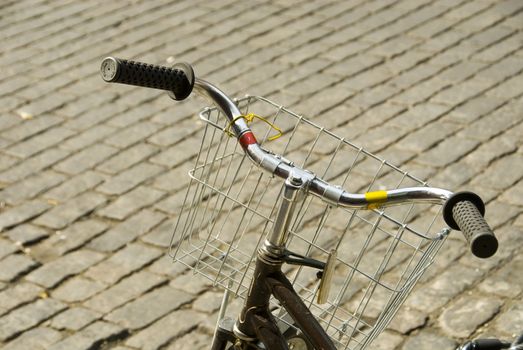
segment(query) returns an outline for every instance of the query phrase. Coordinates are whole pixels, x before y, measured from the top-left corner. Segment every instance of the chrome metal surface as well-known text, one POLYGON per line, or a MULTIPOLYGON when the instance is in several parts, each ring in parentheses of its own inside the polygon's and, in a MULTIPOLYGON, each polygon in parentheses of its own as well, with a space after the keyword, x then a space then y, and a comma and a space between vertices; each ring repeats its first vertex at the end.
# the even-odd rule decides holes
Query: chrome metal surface
MULTIPOLYGON (((386 202, 383 202, 379 207, 386 207, 413 202, 424 202, 437 204, 441 204, 447 200, 451 196, 452 192, 443 189, 426 187, 414 187, 412 188, 404 188, 384 191, 387 193, 386 202)), ((339 200, 339 205, 345 207, 363 209, 367 208, 369 203, 364 194, 353 194, 343 191, 339 200)))
POLYGON ((293 214, 297 203, 298 195, 299 191, 303 189, 306 183, 302 178, 297 176, 293 177, 290 176, 286 181, 281 199, 282 199, 275 220, 272 231, 267 239, 268 243, 283 250, 285 247, 288 237, 288 233, 290 222, 293 218, 293 214))
POLYGON ((118 76, 120 68, 120 66, 114 57, 107 57, 102 61, 101 68, 101 75, 104 81, 109 82, 111 82, 115 80, 118 76))
POLYGON ((242 115, 242 114, 234 102, 223 92, 212 84, 204 80, 195 78, 194 91, 203 97, 209 99, 207 100, 216 106, 226 115, 227 119, 231 122, 235 120, 234 124, 231 126, 233 131, 237 137, 241 136, 246 131, 250 130, 245 121, 241 118, 234 120, 238 117, 242 115))
MULTIPOLYGON (((237 138, 246 132, 250 130, 244 119, 238 117, 242 115, 237 105, 224 93, 216 87, 208 82, 200 79, 196 79, 194 87, 195 91, 204 97, 208 99, 222 111, 232 125, 231 126, 237 138)), ((369 203, 366 199, 364 194, 353 194, 346 191, 339 187, 328 183, 319 178, 315 177, 310 181, 309 188, 310 192, 331 204, 354 209, 366 209, 369 203)), ((384 207, 413 201, 437 203, 442 204, 445 200, 449 198, 452 192, 437 188, 424 187, 420 188, 408 188, 391 190, 387 191, 387 200, 380 205, 384 207)), ((266 151, 257 143, 252 143, 245 150, 250 159, 263 169, 282 178, 286 179, 293 171, 304 170, 283 161, 275 155, 266 151)))

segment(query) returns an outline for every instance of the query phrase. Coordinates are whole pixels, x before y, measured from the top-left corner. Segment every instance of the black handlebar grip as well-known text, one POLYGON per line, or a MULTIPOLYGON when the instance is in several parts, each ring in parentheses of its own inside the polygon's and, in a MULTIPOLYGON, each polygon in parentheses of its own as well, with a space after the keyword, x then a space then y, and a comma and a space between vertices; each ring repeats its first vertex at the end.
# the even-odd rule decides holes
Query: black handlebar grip
POLYGON ((451 228, 462 231, 471 248, 472 253, 479 258, 486 258, 490 257, 496 253, 498 246, 498 242, 493 232, 485 220, 483 216, 485 212, 485 207, 483 202, 479 196, 471 192, 459 192, 450 197, 444 205, 443 210, 444 218, 446 222, 451 228))
POLYGON ((474 345, 473 349, 476 350, 498 350, 505 349, 510 347, 510 343, 503 342, 497 339, 478 339, 472 342, 473 346, 474 345))
POLYGON ((101 76, 105 81, 165 90, 172 93, 171 97, 177 100, 182 100, 188 97, 192 91, 194 84, 194 72, 191 66, 186 63, 178 63, 171 68, 159 66, 138 62, 111 57, 107 57, 102 61, 101 68, 101 76))

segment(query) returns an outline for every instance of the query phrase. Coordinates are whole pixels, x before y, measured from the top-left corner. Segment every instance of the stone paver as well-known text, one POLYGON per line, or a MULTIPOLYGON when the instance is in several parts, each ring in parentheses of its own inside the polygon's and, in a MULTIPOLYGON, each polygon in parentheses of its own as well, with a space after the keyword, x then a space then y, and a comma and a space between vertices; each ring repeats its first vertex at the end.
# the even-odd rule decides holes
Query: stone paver
POLYGON ((60 330, 65 329, 73 331, 77 331, 101 317, 100 314, 90 310, 78 307, 74 307, 67 310, 61 313, 55 317, 51 320, 51 325, 52 327, 60 330))
POLYGON ((52 292, 52 296, 57 299, 67 302, 71 303, 80 302, 85 300, 98 293, 106 288, 106 284, 101 282, 87 279, 80 275, 81 276, 76 276, 68 280, 57 288, 52 292))
POLYGON ((53 287, 68 277, 78 274, 104 258, 103 254, 86 250, 77 250, 45 264, 40 267, 29 274, 26 279, 30 281, 41 285, 47 288, 53 287))
POLYGON ((447 337, 432 333, 426 332, 422 332, 417 334, 410 337, 407 340, 400 349, 404 350, 425 349, 431 349, 435 348, 447 350, 452 350, 456 349, 457 343, 451 339, 447 337))
POLYGON ((155 349, 169 342, 173 338, 190 331, 196 327, 202 320, 205 316, 201 314, 190 310, 176 311, 154 323, 139 333, 127 340, 126 344, 133 347, 143 349, 155 349), (180 317, 184 318, 185 322, 180 322, 180 317), (165 332, 166 328, 170 330, 170 332, 165 332))
POLYGON ((145 327, 173 310, 177 309, 184 304, 192 300, 192 296, 188 294, 169 287, 163 287, 146 294, 142 297, 127 304, 119 308, 108 314, 105 318, 109 321, 114 322, 131 329, 137 329, 145 327))
POLYGON ((79 174, 73 177, 68 178, 68 180, 62 183, 58 186, 52 189, 44 194, 44 198, 52 200, 56 203, 60 203, 74 197, 79 194, 92 188, 99 184, 104 180, 103 176, 95 172, 90 171, 86 171, 79 174))
POLYGON ((10 241, 6 239, 0 239, 0 259, 4 258, 4 257, 8 256, 14 252, 15 252, 20 249, 19 248, 15 243, 10 241))
POLYGON ((156 211, 145 209, 131 216, 128 220, 116 225, 110 230, 104 234, 92 240, 88 245, 92 249, 104 252, 108 252, 115 251, 140 236, 142 236, 148 232, 165 218, 164 215, 156 211))
POLYGON ((43 288, 31 283, 23 282, 7 288, 0 292, 0 309, 2 314, 20 305, 25 304, 30 301, 37 298, 43 292, 43 288))
POLYGON ((33 327, 66 308, 66 305, 58 301, 51 299, 40 299, 33 303, 23 306, 20 308, 15 310, 0 319, 0 338, 4 341, 13 337, 20 333, 33 327))
POLYGON ((91 298, 84 303, 85 306, 98 311, 107 313, 120 306, 142 295, 147 291, 165 282, 166 281, 165 277, 153 274, 146 271, 142 271, 132 275, 124 279, 118 283, 91 298))
POLYGON ((150 247, 137 243, 133 243, 118 251, 107 259, 92 267, 87 271, 85 275, 93 279, 108 283, 114 283, 118 281, 122 278, 150 263, 162 255, 162 251, 158 249, 150 247))
POLYGON ((35 224, 47 227, 53 229, 62 229, 71 224, 75 221, 94 210, 98 207, 103 205, 108 200, 102 195, 97 193, 87 192, 64 203, 58 205, 39 217, 34 222, 35 224))
POLYGON ((502 302, 496 298, 489 298, 467 297, 469 298, 459 300, 455 303, 449 306, 441 315, 439 319, 440 325, 444 332, 456 338, 464 338, 469 336, 481 325, 485 323, 498 313, 502 302))
POLYGON ((503 334, 507 334, 509 336, 513 336, 514 334, 518 334, 523 326, 523 307, 520 300, 518 300, 509 305, 509 309, 499 317, 496 320, 493 328, 503 334))
POLYGON ((52 344, 58 341, 62 338, 62 334, 58 331, 52 328, 46 327, 38 327, 27 331, 12 341, 5 345, 4 349, 11 350, 21 350, 28 349, 43 350, 48 348, 52 344))
POLYGON ((133 167, 122 172, 105 182, 96 189, 99 191, 111 195, 120 195, 132 189, 141 183, 158 174, 162 171, 162 168, 158 166, 146 163, 141 163, 133 167))
MULTIPOLYGON (((454 349, 460 342, 485 334, 509 338, 522 329, 521 282, 523 235, 523 97, 523 3, 519 0, 374 0, 325 0, 305 2, 266 0, 248 2, 236 0, 120 1, 110 3, 98 1, 8 0, 1 2, 0 103, 0 349, 207 349, 221 296, 209 282, 166 257, 171 235, 190 180, 187 175, 198 152, 204 124, 194 114, 207 103, 196 97, 177 103, 158 91, 105 83, 99 76, 100 60, 109 55, 165 65, 178 61, 192 62, 197 77, 207 79, 235 97, 248 93, 267 96, 379 155, 437 187, 476 191, 487 201, 487 218, 498 233, 500 246, 497 256, 485 261, 471 257, 462 238, 454 231, 398 315, 375 344, 376 349, 454 349)), ((365 188, 369 180, 360 175, 373 172, 363 164, 361 171, 346 181, 351 188, 365 188)), ((311 160, 328 161, 331 150, 321 140, 311 160)), ((332 214, 326 232, 337 232, 342 224, 332 214)), ((343 172, 351 166, 340 161, 335 167, 343 172)), ((362 259, 362 268, 368 269, 369 259, 362 259)), ((376 314, 376 304, 367 308, 376 314)))
POLYGON ((15 225, 20 224, 41 214, 50 208, 52 206, 48 203, 44 202, 40 200, 35 200, 26 202, 19 206, 14 207, 3 211, 0 215, 0 229, 3 229, 15 226, 15 225))
POLYGON ((79 152, 59 163, 54 168, 55 170, 72 175, 80 174, 81 173, 92 168, 104 160, 118 152, 116 148, 101 144, 95 144, 87 148, 84 148, 79 152))
POLYGON ((7 203, 13 205, 17 204, 32 198, 45 191, 59 184, 66 179, 64 176, 51 171, 46 171, 30 177, 24 180, 6 188, 0 194, 1 198, 7 203))
POLYGON ((139 210, 159 201, 165 194, 164 192, 149 187, 141 186, 121 196, 115 201, 105 208, 99 211, 99 215, 109 218, 119 220, 123 220, 139 210))
POLYGON ((13 254, 0 261, 0 281, 13 281, 19 276, 28 272, 38 266, 38 262, 23 254, 13 254))
POLYGON ((32 256, 34 256, 40 260, 48 260, 59 257, 82 246, 87 242, 103 232, 107 229, 107 225, 101 221, 95 220, 84 220, 72 224, 62 231, 56 231, 54 235, 40 244, 35 245, 31 248, 32 256))
POLYGON ((125 330, 116 325, 101 321, 94 323, 78 332, 74 333, 73 335, 53 344, 48 347, 48 349, 59 350, 64 350, 73 348, 78 349, 85 349, 85 350, 99 347, 102 342, 118 337, 120 334, 125 333, 125 330))

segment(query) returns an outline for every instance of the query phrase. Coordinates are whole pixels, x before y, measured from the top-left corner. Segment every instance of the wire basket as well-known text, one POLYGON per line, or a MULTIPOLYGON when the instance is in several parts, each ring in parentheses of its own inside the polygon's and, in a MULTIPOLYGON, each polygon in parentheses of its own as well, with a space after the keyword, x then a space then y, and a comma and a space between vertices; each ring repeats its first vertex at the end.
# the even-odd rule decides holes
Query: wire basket
MULTIPOLYGON (((308 196, 297 208, 291 225, 288 246, 290 251, 325 262, 330 251, 336 248, 335 272, 328 301, 322 305, 315 302, 319 283, 314 268, 285 266, 287 276, 339 349, 362 349, 383 330, 435 256, 446 236, 439 205, 413 203, 375 210, 355 210, 334 207, 314 196, 308 196)), ((171 240, 171 257, 243 299, 247 293, 253 274, 256 252, 271 229, 280 200, 283 182, 260 169, 249 160, 236 140, 228 135, 228 119, 215 108, 207 108, 199 114, 206 125, 194 168, 190 171, 191 181, 171 240)), ((275 103, 261 97, 248 96, 236 102, 243 114, 254 112, 264 118, 249 125, 263 148, 292 161, 298 166, 333 184, 340 185, 349 192, 356 193, 404 187, 427 186, 424 182, 335 134, 343 132, 344 125, 329 131, 275 103), (282 135, 273 141, 275 126, 282 130, 282 135)), ((275 312, 284 323, 288 318, 283 309, 274 303, 275 312)))

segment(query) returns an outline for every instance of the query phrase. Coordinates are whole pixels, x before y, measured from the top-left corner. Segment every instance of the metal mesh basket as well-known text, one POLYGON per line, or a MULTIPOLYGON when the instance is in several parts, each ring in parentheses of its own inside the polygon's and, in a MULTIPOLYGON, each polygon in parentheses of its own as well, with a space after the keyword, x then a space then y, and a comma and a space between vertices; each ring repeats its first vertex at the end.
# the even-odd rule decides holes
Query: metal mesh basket
MULTIPOLYGON (((319 282, 315 270, 305 267, 286 266, 286 272, 293 285, 338 347, 342 349, 362 349, 383 330, 424 271, 429 266, 446 236, 438 231, 445 226, 440 217, 440 207, 427 204, 409 204, 387 208, 361 211, 333 207, 314 196, 307 196, 297 209, 290 231, 289 250, 325 262, 331 249, 337 250, 334 275, 328 301, 322 305, 315 302, 319 282)), ((189 173, 192 179, 177 222, 171 244, 171 257, 213 281, 213 283, 229 290, 239 297, 244 298, 251 281, 257 249, 271 229, 283 186, 282 180, 262 171, 247 158, 235 139, 224 132, 228 127, 228 120, 215 107, 201 111, 200 117, 206 124, 201 145, 194 169, 189 173)), ((404 187, 425 186, 425 183, 335 134, 343 131, 343 126, 330 131, 264 98, 250 96, 237 101, 242 113, 255 112, 266 120, 253 122, 251 127, 263 148, 292 161, 298 166, 311 171, 322 179, 356 193, 404 187), (282 136, 272 142, 267 140, 276 133, 271 123, 282 130, 282 136)), ((287 317, 282 309, 274 311, 283 322, 287 317)))

